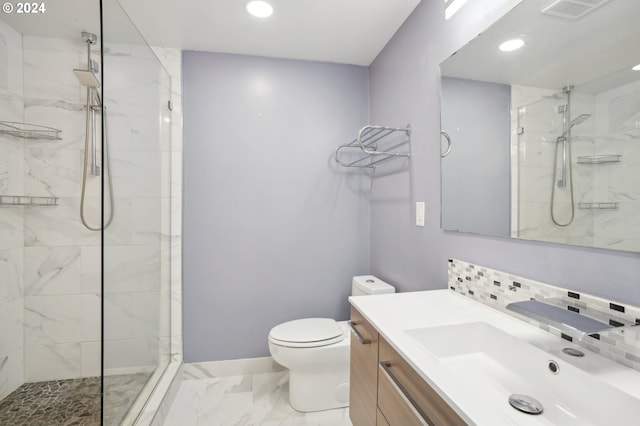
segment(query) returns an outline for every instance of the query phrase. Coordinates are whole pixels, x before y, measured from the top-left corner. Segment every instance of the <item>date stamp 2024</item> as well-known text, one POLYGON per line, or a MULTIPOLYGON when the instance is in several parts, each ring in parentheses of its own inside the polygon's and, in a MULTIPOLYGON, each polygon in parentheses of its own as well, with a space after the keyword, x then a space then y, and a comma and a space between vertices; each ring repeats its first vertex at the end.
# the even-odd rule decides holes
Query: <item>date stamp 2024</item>
POLYGON ((16 14, 42 14, 46 12, 46 7, 44 2, 18 2, 14 3, 10 2, 5 2, 2 6, 2 11, 7 14, 15 13, 16 14))

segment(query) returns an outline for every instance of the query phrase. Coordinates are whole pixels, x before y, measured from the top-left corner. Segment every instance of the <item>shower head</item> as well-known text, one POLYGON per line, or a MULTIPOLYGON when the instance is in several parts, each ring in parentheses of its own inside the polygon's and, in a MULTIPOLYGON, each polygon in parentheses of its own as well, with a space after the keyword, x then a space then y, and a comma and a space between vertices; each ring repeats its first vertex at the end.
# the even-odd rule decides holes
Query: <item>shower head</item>
POLYGON ((592 116, 589 114, 581 114, 570 122, 570 127, 572 127, 580 124, 589 119, 592 116))
POLYGON ((87 32, 82 32, 82 39, 87 45, 87 69, 75 69, 73 70, 81 85, 91 88, 96 88, 100 87, 100 83, 96 75, 99 71, 99 67, 97 62, 91 59, 91 45, 94 45, 97 41, 97 37, 95 34, 87 32))
POLYGON ((90 45, 96 44, 97 40, 97 36, 95 34, 88 32, 82 32, 82 39, 85 43, 92 44, 90 45))
POLYGON ((100 82, 95 74, 92 70, 88 70, 74 69, 73 71, 79 81, 81 85, 88 87, 96 88, 100 87, 100 82))

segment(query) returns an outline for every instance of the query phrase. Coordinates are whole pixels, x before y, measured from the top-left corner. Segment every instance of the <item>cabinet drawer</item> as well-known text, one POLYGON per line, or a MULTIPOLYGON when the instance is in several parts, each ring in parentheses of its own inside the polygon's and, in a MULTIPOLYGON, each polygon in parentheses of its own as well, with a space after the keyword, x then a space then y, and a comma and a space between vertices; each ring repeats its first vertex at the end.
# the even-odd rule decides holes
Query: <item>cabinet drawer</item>
MULTIPOLYGON (((462 426, 467 425, 458 415, 413 369, 381 336, 379 342, 379 359, 380 363, 403 393, 408 401, 412 403, 422 419, 428 424, 434 426, 462 426)), ((379 398, 378 405, 391 426, 400 426, 404 423, 397 423, 391 419, 390 415, 382 405, 379 398)), ((381 374, 379 382, 383 383, 383 374, 381 374)), ((419 423, 405 423, 408 424, 421 424, 419 423)))
POLYGON ((415 406, 413 401, 409 400, 404 389, 397 383, 395 378, 390 373, 390 368, 389 363, 379 363, 378 384, 378 406, 380 411, 389 425, 396 426, 432 426, 425 420, 425 416, 418 411, 415 406))
POLYGON ((351 323, 352 329, 351 336, 350 359, 350 418, 354 426, 370 426, 376 424, 378 357, 378 333, 363 317, 356 309, 351 307, 351 323))

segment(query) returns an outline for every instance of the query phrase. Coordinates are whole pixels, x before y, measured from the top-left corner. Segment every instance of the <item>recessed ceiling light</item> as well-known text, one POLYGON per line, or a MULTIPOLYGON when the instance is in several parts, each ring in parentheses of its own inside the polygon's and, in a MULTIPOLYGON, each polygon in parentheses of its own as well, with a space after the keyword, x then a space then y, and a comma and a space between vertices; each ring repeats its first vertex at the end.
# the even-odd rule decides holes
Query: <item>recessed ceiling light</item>
POLYGON ((636 71, 640 71, 640 64, 637 65, 633 67, 632 66, 632 70, 636 71))
POLYGON ((524 41, 521 39, 512 39, 502 43, 499 47, 500 50, 506 52, 510 52, 519 49, 524 46, 524 41))
POLYGON ((246 10, 252 15, 256 17, 263 18, 270 17, 273 13, 273 8, 270 4, 265 1, 259 0, 255 0, 247 3, 246 10))

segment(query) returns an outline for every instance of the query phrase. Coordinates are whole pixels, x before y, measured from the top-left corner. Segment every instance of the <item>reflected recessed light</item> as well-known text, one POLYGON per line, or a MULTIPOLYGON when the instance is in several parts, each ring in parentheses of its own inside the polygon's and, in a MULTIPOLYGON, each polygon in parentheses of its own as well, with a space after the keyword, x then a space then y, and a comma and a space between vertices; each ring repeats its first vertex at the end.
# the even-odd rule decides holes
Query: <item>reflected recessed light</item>
POLYGON ((271 16, 273 13, 273 8, 270 4, 265 1, 259 0, 255 0, 247 3, 246 10, 252 15, 256 17, 263 18, 271 16))
POLYGON ((637 65, 633 67, 632 66, 632 70, 636 71, 640 71, 640 64, 637 65))
POLYGON ((523 47, 525 43, 522 39, 512 39, 502 43, 499 47, 500 50, 506 52, 514 51, 523 47))

